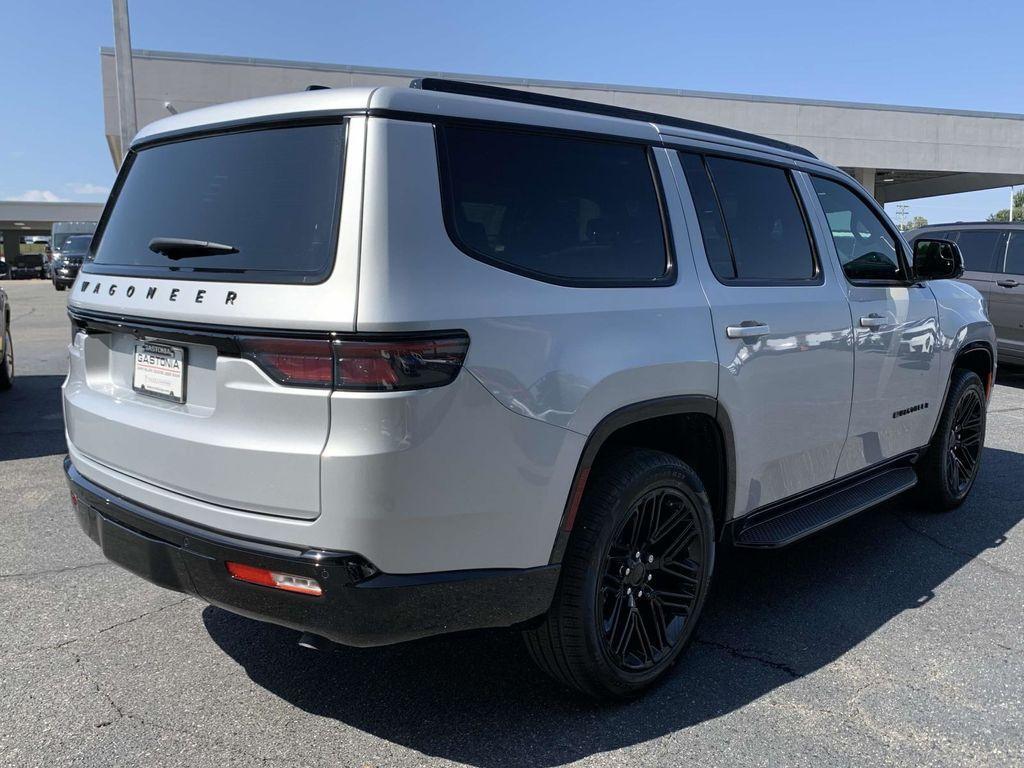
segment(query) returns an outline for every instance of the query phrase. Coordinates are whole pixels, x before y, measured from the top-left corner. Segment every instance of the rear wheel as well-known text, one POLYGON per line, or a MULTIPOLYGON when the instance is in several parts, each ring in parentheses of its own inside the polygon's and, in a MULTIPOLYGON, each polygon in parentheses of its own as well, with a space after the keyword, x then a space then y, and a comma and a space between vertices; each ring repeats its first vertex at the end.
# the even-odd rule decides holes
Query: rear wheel
POLYGON ((66 286, 62 284, 54 282, 54 286, 57 291, 62 291, 66 290, 66 286))
POLYGON ((549 612, 540 626, 523 633, 533 659, 552 677, 591 696, 621 698, 638 693, 663 675, 690 640, 704 603, 714 564, 714 530, 710 504, 702 484, 692 469, 672 455, 645 449, 631 449, 604 463, 587 488, 571 540, 563 559, 561 581, 549 612))
POLYGON ((928 506, 935 511, 947 511, 960 506, 969 494, 978 473, 985 434, 986 418, 986 400, 984 387, 978 375, 970 370, 956 369, 953 374, 949 392, 931 445, 925 457, 919 462, 918 469, 920 492, 928 506))
POLYGON ((9 328, 5 332, 2 359, 0 362, 0 390, 4 390, 8 389, 12 386, 14 377, 14 354, 12 338, 9 328))

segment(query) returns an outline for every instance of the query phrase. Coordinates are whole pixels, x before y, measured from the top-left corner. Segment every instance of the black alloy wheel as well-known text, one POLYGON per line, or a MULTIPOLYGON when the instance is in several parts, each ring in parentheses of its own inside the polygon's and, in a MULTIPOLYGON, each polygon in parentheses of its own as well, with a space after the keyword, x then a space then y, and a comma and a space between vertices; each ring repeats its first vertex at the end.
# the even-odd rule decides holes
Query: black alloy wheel
POLYGON ((947 511, 960 506, 968 496, 977 478, 982 458, 985 434, 987 401, 985 388, 977 372, 956 368, 952 373, 949 389, 929 448, 916 464, 919 481, 917 492, 929 511, 947 511))
POLYGON ((604 560, 603 580, 597 596, 604 650, 615 665, 625 671, 636 672, 651 669, 670 654, 680 639, 697 600, 703 574, 703 563, 701 527, 694 506, 674 487, 662 487, 648 492, 634 503, 620 526, 604 560))
POLYGON ((978 469, 982 447, 984 408, 981 395, 976 389, 972 388, 966 390, 954 409, 947 441, 946 470, 947 480, 951 494, 957 498, 966 493, 973 483, 978 469))

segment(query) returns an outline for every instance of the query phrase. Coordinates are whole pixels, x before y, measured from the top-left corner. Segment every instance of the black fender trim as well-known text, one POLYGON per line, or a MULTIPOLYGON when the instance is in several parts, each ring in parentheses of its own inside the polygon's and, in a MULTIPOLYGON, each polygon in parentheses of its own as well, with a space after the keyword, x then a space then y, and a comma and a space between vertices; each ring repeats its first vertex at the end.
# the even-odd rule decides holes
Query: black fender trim
POLYGON ((548 564, 560 564, 571 534, 577 510, 589 477, 590 471, 602 447, 614 433, 626 426, 662 417, 695 414, 710 416, 717 422, 722 438, 721 448, 725 465, 722 475, 722 487, 717 490, 723 506, 718 521, 723 525, 731 515, 735 483, 735 445, 732 425, 727 413, 715 397, 703 395, 684 395, 658 398, 627 405, 605 416, 590 433, 579 460, 565 505, 548 564))
POLYGON ((986 398, 990 397, 992 388, 995 382, 996 366, 996 361, 993 349, 988 342, 979 340, 966 343, 954 352, 953 361, 947 376, 942 401, 942 407, 938 410, 929 440, 929 445, 934 440, 948 396, 953 374, 957 367, 956 362, 963 354, 980 350, 988 354, 991 380, 982 384, 986 387, 986 398))

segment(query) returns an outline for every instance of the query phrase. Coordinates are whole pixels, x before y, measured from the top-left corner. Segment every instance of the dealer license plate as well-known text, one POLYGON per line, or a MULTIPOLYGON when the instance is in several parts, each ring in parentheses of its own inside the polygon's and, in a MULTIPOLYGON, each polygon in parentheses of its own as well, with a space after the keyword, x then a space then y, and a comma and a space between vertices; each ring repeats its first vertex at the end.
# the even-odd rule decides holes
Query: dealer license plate
POLYGON ((146 341, 137 343, 135 347, 133 386, 135 391, 151 396, 180 403, 185 401, 186 359, 186 350, 181 347, 146 341))

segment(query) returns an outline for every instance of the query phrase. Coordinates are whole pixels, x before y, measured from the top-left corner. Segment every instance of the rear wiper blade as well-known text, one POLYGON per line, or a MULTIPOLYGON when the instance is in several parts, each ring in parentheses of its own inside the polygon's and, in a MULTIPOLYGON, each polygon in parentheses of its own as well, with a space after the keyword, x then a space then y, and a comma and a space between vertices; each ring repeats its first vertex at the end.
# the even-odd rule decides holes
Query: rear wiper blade
POLYGON ((169 237, 158 237, 150 240, 148 246, 151 251, 162 254, 173 260, 206 256, 238 253, 238 249, 227 244, 183 238, 169 237))

